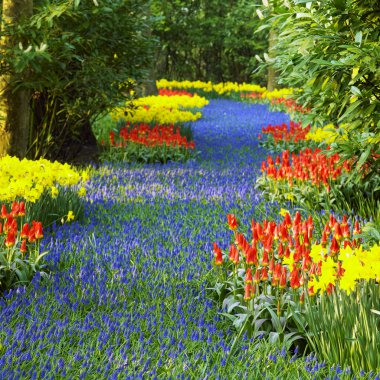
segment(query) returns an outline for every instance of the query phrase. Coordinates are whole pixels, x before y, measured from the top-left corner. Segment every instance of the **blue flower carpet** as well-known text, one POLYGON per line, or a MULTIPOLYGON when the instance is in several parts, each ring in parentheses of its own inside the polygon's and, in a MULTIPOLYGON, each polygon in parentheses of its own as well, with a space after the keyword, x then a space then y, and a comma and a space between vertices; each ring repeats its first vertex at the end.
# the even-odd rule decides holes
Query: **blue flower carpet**
POLYGON ((212 100, 203 110, 203 117, 192 125, 198 156, 188 162, 134 167, 123 165, 102 165, 87 185, 88 202, 86 206, 87 222, 83 224, 74 223, 57 227, 44 237, 42 250, 48 250, 47 260, 51 271, 48 281, 35 276, 29 288, 11 291, 0 303, 0 379, 163 379, 262 378, 253 376, 255 363, 248 349, 253 343, 243 336, 237 354, 229 355, 234 336, 231 326, 208 294, 213 257, 212 244, 215 240, 223 246, 230 241, 231 236, 226 226, 226 213, 235 213, 248 230, 252 217, 262 221, 270 211, 254 186, 256 177, 260 174, 260 165, 266 154, 258 145, 257 136, 263 126, 290 121, 284 113, 270 112, 266 106, 222 100, 212 100), (221 372, 228 360, 228 375, 221 372), (236 373, 234 363, 245 363, 236 367, 236 373))

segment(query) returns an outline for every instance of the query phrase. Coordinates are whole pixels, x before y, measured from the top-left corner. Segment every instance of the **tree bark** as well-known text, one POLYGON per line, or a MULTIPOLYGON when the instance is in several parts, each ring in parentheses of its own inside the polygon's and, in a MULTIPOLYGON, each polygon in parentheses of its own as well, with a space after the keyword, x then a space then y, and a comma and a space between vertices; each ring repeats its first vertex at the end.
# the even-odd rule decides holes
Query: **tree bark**
MULTIPOLYGON (((3 75, 0 79, 0 136, 4 151, 0 153, 7 153, 22 158, 26 156, 28 146, 30 119, 30 91, 23 89, 14 89, 15 75, 11 70, 7 75, 3 75)), ((24 19, 31 17, 33 13, 33 0, 3 0, 2 28, 4 32, 7 27, 19 23, 24 19)), ((1 49, 6 50, 14 48, 22 41, 18 41, 14 36, 5 33, 1 40, 1 49)))
MULTIPOLYGON (((272 66, 268 66, 268 73, 267 90, 269 91, 273 91, 277 86, 277 74, 275 70, 272 66)), ((268 54, 270 58, 274 58, 274 47, 276 43, 277 35, 276 31, 274 29, 270 29, 269 34, 269 41, 268 54)))

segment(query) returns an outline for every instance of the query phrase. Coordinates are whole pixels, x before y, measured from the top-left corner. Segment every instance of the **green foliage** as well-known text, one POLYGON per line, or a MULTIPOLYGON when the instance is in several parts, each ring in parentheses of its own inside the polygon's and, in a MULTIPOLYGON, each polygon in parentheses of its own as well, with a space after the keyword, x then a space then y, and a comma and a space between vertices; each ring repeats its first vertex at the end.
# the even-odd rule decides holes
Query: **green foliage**
POLYGON ((302 89, 296 96, 298 103, 312 110, 303 120, 323 125, 330 122, 336 125, 347 123, 349 130, 349 141, 345 144, 332 144, 332 153, 339 152, 343 159, 351 159, 355 168, 349 180, 366 181, 374 177, 378 182, 380 173, 380 164, 378 159, 380 152, 379 136, 380 132, 380 92, 378 64, 380 54, 378 1, 362 1, 352 0, 344 2, 333 0, 320 2, 314 1, 309 2, 299 1, 288 2, 288 9, 281 9, 269 19, 267 26, 274 26, 280 31, 274 59, 270 63, 280 72, 280 83, 289 85, 302 89), (361 178, 364 170, 365 176, 361 178))
POLYGON ((226 2, 211 0, 206 2, 194 1, 172 0, 163 2, 153 1, 152 13, 159 19, 152 33, 160 39, 160 47, 158 52, 157 71, 157 76, 170 79, 209 80, 216 82, 229 81, 250 81, 253 67, 258 63, 251 61, 254 55, 263 51, 267 45, 265 33, 254 35, 254 30, 258 22, 252 15, 260 1, 235 0, 226 2))
POLYGON ((152 163, 166 163, 169 161, 185 161, 195 156, 188 149, 180 147, 167 147, 166 145, 154 147, 154 148, 135 143, 129 142, 124 148, 116 147, 111 147, 102 151, 101 159, 107 162, 121 161, 129 163, 141 163, 145 164, 152 163))
POLYGON ((259 339, 264 338, 269 342, 284 345, 288 350, 295 345, 302 345, 303 336, 299 332, 294 319, 295 311, 297 307, 288 290, 282 294, 278 291, 278 287, 274 287, 264 284, 257 287, 258 295, 249 301, 244 300, 244 277, 245 273, 244 269, 234 270, 231 262, 228 269, 222 268, 226 273, 225 278, 219 279, 216 283, 214 287, 210 288, 223 310, 222 314, 229 320, 240 335, 244 333, 250 338, 259 339))
POLYGON ((91 0, 41 0, 36 2, 34 15, 31 19, 4 32, 13 34, 20 43, 15 49, 3 52, 3 62, 7 63, 2 68, 2 72, 11 71, 15 73, 15 81, 11 84, 13 88, 26 88, 32 90, 33 96, 31 103, 33 116, 29 153, 30 157, 46 156, 51 157, 64 156, 68 154, 75 155, 75 149, 87 142, 90 122, 100 114, 104 114, 117 104, 128 99, 130 90, 135 86, 132 79, 137 80, 145 75, 145 70, 151 59, 150 54, 153 40, 146 37, 146 32, 150 26, 150 21, 146 14, 147 2, 116 0, 104 0, 95 2, 91 0))
POLYGON ((378 370, 380 366, 380 358, 378 354, 380 347, 380 342, 378 338, 380 331, 380 318, 379 314, 380 306, 380 298, 379 285, 373 281, 364 283, 349 295, 338 290, 333 292, 331 296, 323 295, 319 298, 305 302, 304 318, 307 323, 307 339, 314 352, 318 352, 323 360, 331 365, 338 362, 344 367, 348 366, 355 371, 365 371, 378 370))
POLYGON ((301 140, 295 141, 291 139, 287 140, 275 140, 272 134, 266 134, 260 142, 260 146, 261 146, 268 150, 269 152, 278 154, 286 150, 287 150, 293 153, 298 153, 308 147, 314 149, 318 147, 318 144, 312 141, 308 140, 301 140))
POLYGON ((80 221, 84 221, 84 198, 78 194, 78 189, 70 187, 57 186, 57 195, 53 196, 52 195, 51 189, 46 189, 38 200, 34 203, 28 203, 26 206, 31 219, 41 221, 45 227, 50 227, 53 223, 62 224, 68 222, 67 217, 70 210, 74 215, 75 220, 80 221))
POLYGON ((379 194, 368 191, 368 184, 357 184, 347 180, 348 174, 344 173, 334 181, 329 181, 328 187, 322 185, 317 186, 308 181, 302 181, 292 184, 285 180, 275 180, 271 179, 266 176, 262 176, 257 179, 255 186, 262 191, 263 197, 271 203, 278 202, 282 203, 289 202, 293 205, 300 207, 311 212, 326 210, 333 210, 340 215, 346 214, 354 216, 359 216, 365 219, 372 219, 378 224, 380 220, 379 209, 379 202, 376 198, 379 194))

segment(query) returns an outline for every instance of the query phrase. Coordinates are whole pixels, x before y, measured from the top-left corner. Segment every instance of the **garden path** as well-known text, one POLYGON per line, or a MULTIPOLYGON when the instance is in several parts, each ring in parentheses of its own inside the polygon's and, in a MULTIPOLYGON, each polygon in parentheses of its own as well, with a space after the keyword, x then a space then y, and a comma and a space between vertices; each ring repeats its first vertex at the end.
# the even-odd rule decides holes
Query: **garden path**
MULTIPOLYGON (((102 166, 99 175, 93 177, 88 190, 90 201, 86 211, 90 221, 84 225, 74 223, 57 228, 52 236, 45 238, 44 248, 49 250, 48 260, 53 269, 50 281, 40 282, 37 276, 26 291, 12 292, 0 306, 2 354, 0 362, 3 377, 8 379, 31 378, 69 378, 90 379, 132 378, 205 378, 224 365, 231 342, 228 325, 206 294, 212 268, 212 244, 215 240, 224 248, 229 244, 230 234, 226 227, 226 213, 234 212, 248 228, 253 215, 266 210, 259 193, 253 188, 264 153, 258 145, 257 136, 262 126, 288 121, 288 115, 270 112, 265 105, 253 105, 225 100, 212 100, 203 110, 203 118, 193 124, 195 144, 200 153, 196 161, 131 168, 124 165, 102 166)), ((248 366, 251 360, 243 349, 240 357, 233 360, 245 360, 248 366)))

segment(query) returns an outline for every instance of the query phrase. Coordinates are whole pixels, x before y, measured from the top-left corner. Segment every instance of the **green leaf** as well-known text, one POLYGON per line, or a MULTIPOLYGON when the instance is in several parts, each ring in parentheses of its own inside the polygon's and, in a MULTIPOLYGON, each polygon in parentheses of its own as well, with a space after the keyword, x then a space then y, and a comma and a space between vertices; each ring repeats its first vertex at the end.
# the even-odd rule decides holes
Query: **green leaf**
POLYGON ((360 46, 362 42, 362 39, 363 33, 360 31, 356 33, 355 36, 355 42, 359 44, 360 46))
POLYGON ((355 86, 351 86, 350 88, 352 93, 357 96, 361 96, 361 92, 359 88, 355 86))

